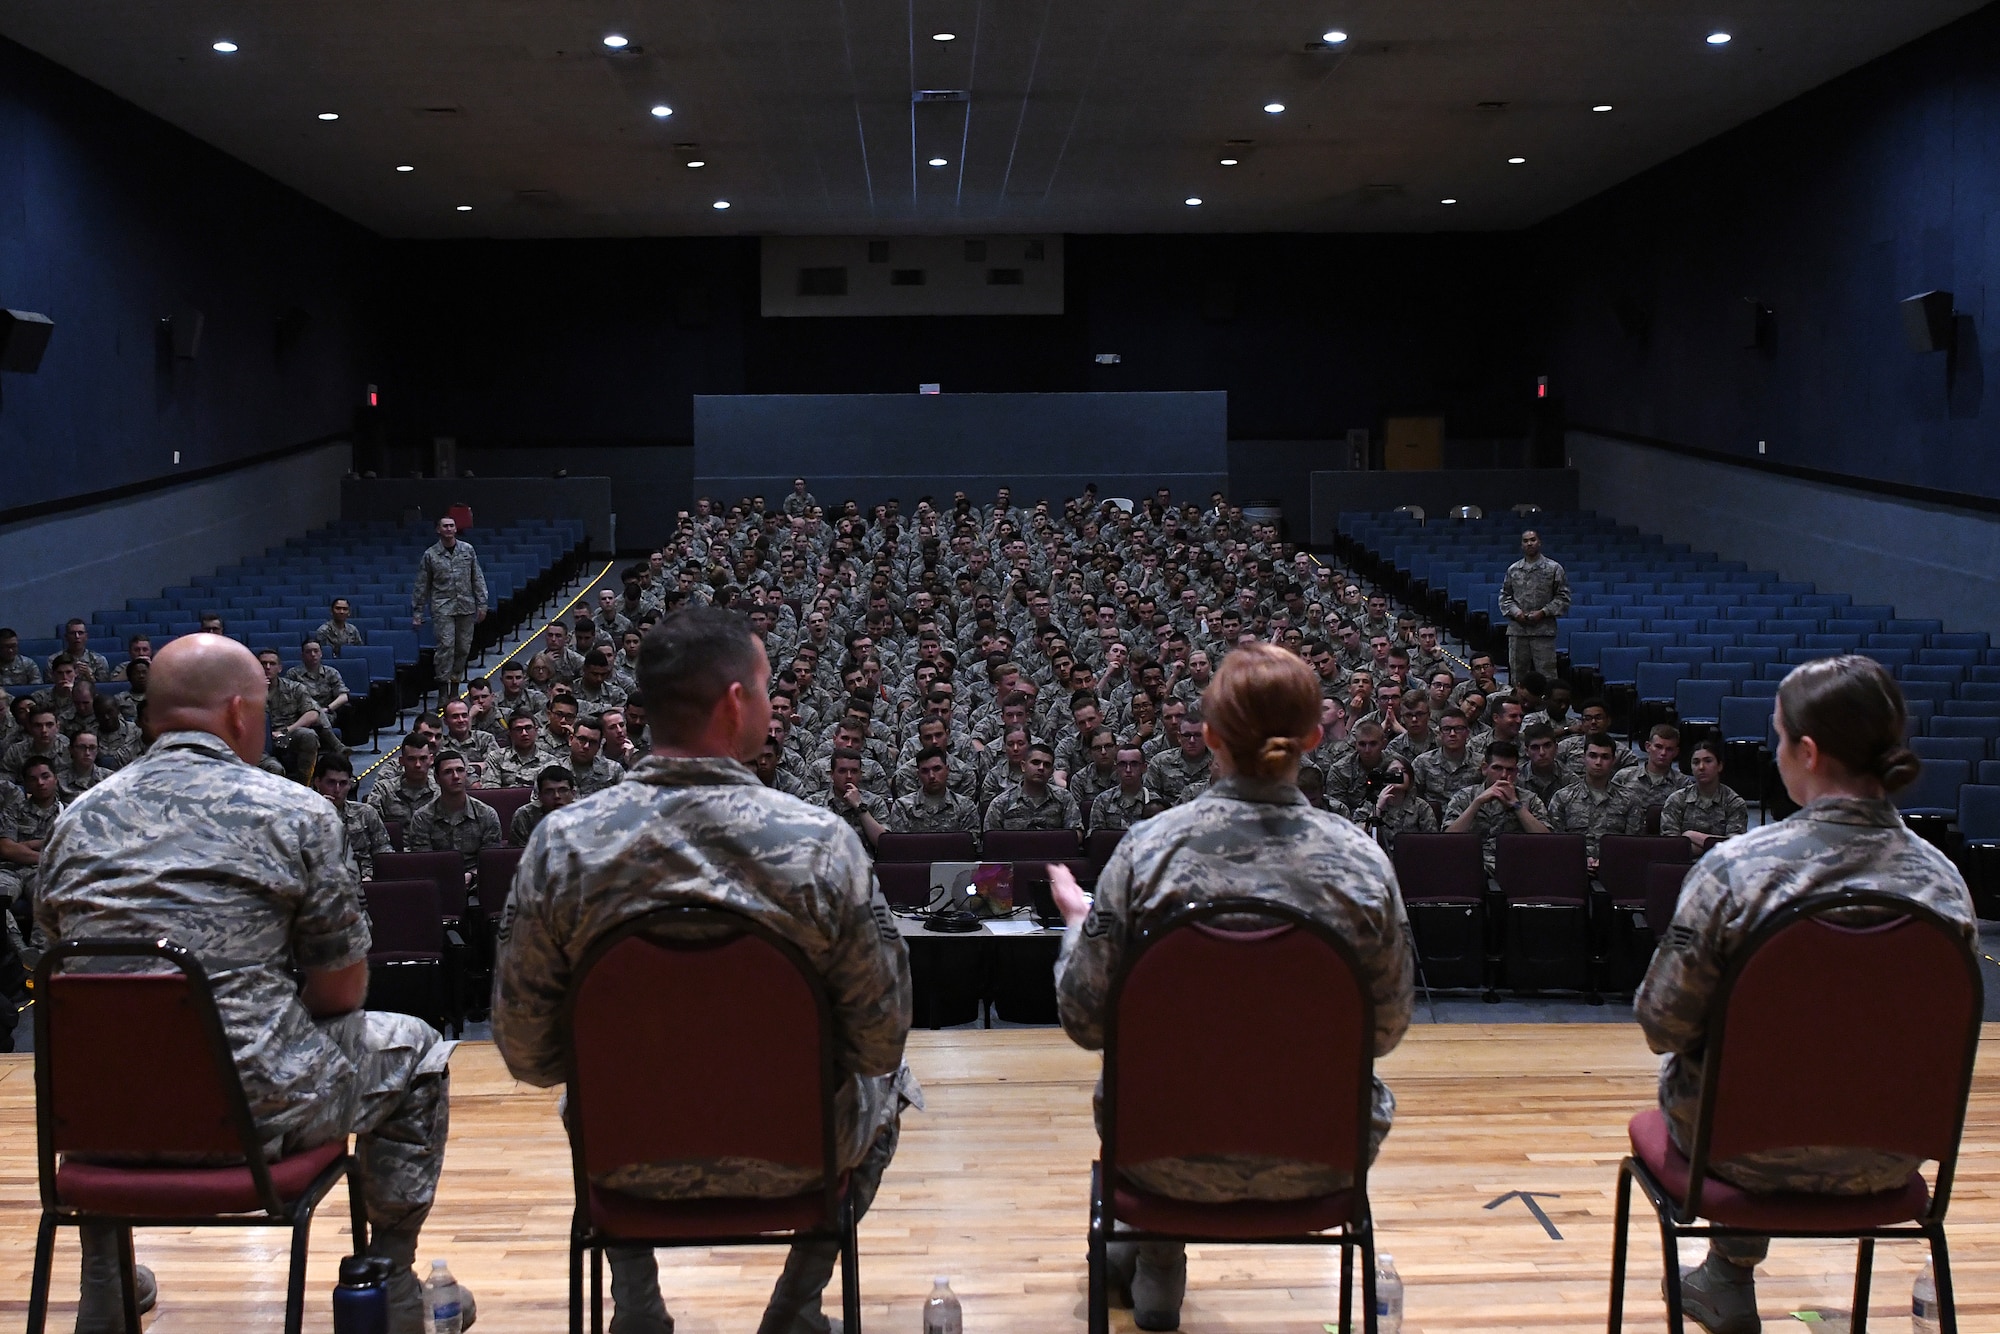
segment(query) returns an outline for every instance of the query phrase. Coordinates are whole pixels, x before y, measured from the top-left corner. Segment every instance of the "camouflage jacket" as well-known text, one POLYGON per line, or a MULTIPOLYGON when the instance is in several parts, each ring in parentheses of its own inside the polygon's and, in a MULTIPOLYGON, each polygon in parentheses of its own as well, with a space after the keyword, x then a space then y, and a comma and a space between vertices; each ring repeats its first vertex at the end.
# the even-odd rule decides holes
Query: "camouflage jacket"
POLYGON ((435 780, 427 775, 422 789, 409 789, 404 786, 399 772, 375 783, 366 799, 366 803, 374 807, 384 821, 397 821, 408 830, 418 812, 429 805, 440 794, 435 780))
POLYGON ((509 745, 492 752, 487 760, 484 772, 484 785, 488 787, 520 787, 535 788, 538 774, 545 768, 559 764, 566 768, 570 765, 567 756, 559 759, 537 746, 524 758, 509 745))
MULTIPOLYGON (((1968 939, 1976 939, 1977 917, 1964 879, 1946 856, 1908 830, 1890 801, 1829 796, 1815 801, 1783 821, 1759 827, 1708 852, 1697 862, 1684 887, 1674 919, 1656 951, 1635 1001, 1635 1014, 1652 1050, 1663 1055, 1658 1098, 1683 1153, 1691 1149, 1699 1099, 1709 1006, 1728 963, 1762 922, 1789 904, 1861 885, 1908 897, 1961 924, 1968 939)), ((1748 1190, 1869 1194, 1901 1185, 1918 1163, 1905 1156, 1845 1148, 1804 1146, 1745 1156, 1717 1166, 1718 1174, 1748 1190)))
POLYGON ((976 832, 980 829, 980 814, 977 805, 948 787, 942 799, 934 802, 919 790, 897 798, 889 803, 884 823, 891 831, 915 833, 976 832))
MULTIPOLYGON (((840 1168, 853 1167, 906 1099, 920 1104, 921 1094, 901 1060, 913 1009, 908 956, 887 903, 876 892, 870 863, 860 840, 833 815, 759 784, 751 771, 732 760, 650 756, 616 787, 544 817, 529 841, 498 928, 493 1037, 511 1073, 530 1084, 547 1088, 565 1079, 566 1058, 560 1014, 575 968, 598 938, 644 912, 675 905, 713 906, 749 915, 799 948, 824 981, 833 1007, 840 1086, 836 1099, 840 1168)), ((670 1197, 784 1196, 812 1188, 817 1173, 769 1161, 732 1159, 632 1165, 606 1179, 615 1188, 670 1197)))
POLYGON ((360 879, 367 880, 373 878, 375 854, 394 851, 381 816, 375 808, 363 802, 348 800, 341 804, 339 811, 347 836, 352 862, 360 879))
POLYGON ((351 623, 344 626, 337 626, 331 620, 319 624, 313 636, 326 654, 339 657, 344 647, 366 645, 365 633, 351 623))
MULTIPOLYGON (((1388 856, 1349 821, 1310 806, 1295 786, 1227 776, 1196 800, 1145 821, 1121 840, 1097 881, 1094 905, 1081 926, 1066 933, 1055 974, 1060 1016, 1065 1031, 1084 1049, 1102 1049, 1110 986, 1128 952, 1148 930, 1184 907, 1221 897, 1247 895, 1283 903, 1331 926, 1355 948, 1374 1007, 1374 1052, 1379 1057, 1395 1049, 1408 1025, 1413 1001, 1412 969, 1398 887, 1388 856)), ((1326 1165, 1218 1153, 1198 1159, 1173 1159, 1124 1164, 1125 1175, 1144 1190, 1198 1202, 1298 1198, 1343 1188, 1348 1182, 1326 1165)), ((1394 1115, 1394 1096, 1376 1078, 1371 1148, 1378 1148, 1394 1115)))
POLYGON ((275 730, 293 727, 306 713, 318 711, 319 706, 309 691, 299 683, 281 676, 278 680, 271 682, 268 690, 266 712, 269 727, 275 730))
POLYGON ((1606 834, 1644 833, 1644 807, 1634 805, 1629 789, 1615 782, 1609 782, 1603 790, 1592 787, 1587 780, 1580 779, 1563 788, 1547 806, 1550 827, 1555 833, 1582 834, 1586 840, 1586 856, 1598 858, 1602 839, 1606 834))
POLYGON ((1081 812, 1074 797, 1064 789, 1050 783, 1041 799, 1031 797, 1022 784, 1012 784, 1002 788, 987 805, 983 825, 986 830, 1080 830, 1082 826, 1081 812))
POLYGON ((503 835, 498 815, 493 807, 468 795, 463 808, 455 812, 443 810, 441 797, 417 811, 405 835, 405 849, 411 851, 438 851, 455 850, 461 853, 470 864, 482 849, 501 846, 503 835))
POLYGON ((338 670, 322 662, 318 669, 310 670, 301 665, 290 668, 284 674, 284 679, 300 687, 313 700, 316 707, 323 708, 341 695, 350 693, 347 684, 338 670))
POLYGON ((468 543, 460 541, 448 551, 442 542, 435 543, 423 553, 413 589, 412 610, 421 612, 428 605, 433 615, 474 615, 486 609, 488 600, 487 585, 475 551, 468 543))
POLYGON ((1662 810, 1660 830, 1662 835, 1674 836, 1693 831, 1722 838, 1733 837, 1745 833, 1748 827, 1747 805, 1743 798, 1725 784, 1718 784, 1716 793, 1710 797, 1703 797, 1697 785, 1691 783, 1669 795, 1662 810))
POLYGON ((1169 803, 1176 804, 1184 800, 1190 786, 1210 781, 1212 757, 1206 749, 1195 760, 1189 760, 1175 745, 1156 754, 1147 765, 1145 783, 1169 803))
POLYGON ((74 936, 165 937, 189 949, 204 963, 254 1118, 273 1151, 289 1130, 316 1121, 326 1100, 343 1096, 358 1074, 347 1055, 304 1008, 292 969, 337 970, 365 960, 371 940, 341 820, 324 797, 240 761, 219 738, 203 732, 175 731, 162 734, 148 754, 81 797, 60 819, 45 854, 37 923, 52 940, 74 936))
POLYGON ((1145 811, 1148 806, 1166 806, 1166 802, 1148 786, 1142 784, 1138 793, 1127 797, 1120 785, 1115 784, 1098 793, 1089 810, 1089 826, 1092 831, 1103 829, 1130 829, 1147 818, 1145 811))
MULTIPOLYGON (((1414 789, 1400 801, 1391 803, 1386 809, 1377 808, 1374 812, 1375 826, 1387 847, 1393 848, 1395 836, 1403 832, 1437 832, 1440 828, 1436 812, 1429 801, 1414 789)), ((1368 813, 1365 809, 1357 813, 1357 818, 1368 813)))
POLYGON ((1640 827, 1631 832, 1643 833, 1644 811, 1649 807, 1662 804, 1677 791, 1693 785, 1692 777, 1675 768, 1660 776, 1653 775, 1644 765, 1620 768, 1613 777, 1613 784, 1628 789, 1633 806, 1641 813, 1635 818, 1640 827))
POLYGON ((578 797, 587 796, 615 785, 622 780, 626 772, 623 768, 599 754, 588 766, 580 765, 572 755, 566 764, 572 771, 575 791, 578 797))
POLYGON ((1412 772, 1424 797, 1439 806, 1447 805, 1461 788, 1477 783, 1480 776, 1480 761, 1469 745, 1465 752, 1456 760, 1451 759, 1441 748, 1427 753, 1412 762, 1412 772))
POLYGON ((1557 619, 1569 609, 1571 596, 1563 566, 1545 556, 1537 556, 1534 560, 1518 559, 1505 572, 1498 596, 1498 608, 1506 619, 1508 634, 1529 637, 1553 637, 1556 633, 1557 619), (1511 620, 1515 613, 1542 610, 1548 613, 1544 619, 1525 625, 1511 620))
MULTIPOLYGON (((1495 801, 1488 801, 1473 814, 1472 827, 1481 837, 1483 858, 1489 875, 1494 870, 1498 836, 1504 833, 1520 833, 1527 832, 1519 820, 1517 812, 1495 801)), ((1475 784, 1461 789, 1454 795, 1443 816, 1442 823, 1447 827, 1468 810, 1483 788, 1475 784)), ((1549 825, 1549 814, 1539 798, 1530 793, 1517 789, 1516 794, 1521 810, 1538 819, 1545 825, 1549 825)))

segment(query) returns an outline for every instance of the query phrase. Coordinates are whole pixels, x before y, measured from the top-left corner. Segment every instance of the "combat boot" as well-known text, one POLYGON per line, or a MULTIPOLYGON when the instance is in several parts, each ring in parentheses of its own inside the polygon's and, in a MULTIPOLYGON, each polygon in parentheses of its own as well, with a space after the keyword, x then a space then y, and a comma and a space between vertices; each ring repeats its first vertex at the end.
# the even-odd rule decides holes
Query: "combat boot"
POLYGON ((1712 1334, 1757 1334, 1761 1327, 1757 1306, 1753 1267, 1738 1266, 1711 1252, 1701 1266, 1684 1271, 1681 1276, 1681 1295, 1684 1314, 1712 1334))
MULTIPOLYGON (((125 1326, 120 1268, 121 1245, 117 1227, 107 1224, 87 1224, 79 1229, 83 1253, 76 1334, 124 1334, 125 1326)), ((157 1300, 157 1282, 149 1267, 134 1264, 139 1313, 144 1314, 153 1309, 157 1300)))
MULTIPOLYGON (((414 1269, 416 1246, 416 1234, 384 1230, 374 1232, 367 1249, 369 1255, 390 1260, 393 1272, 387 1284, 389 1312, 388 1334, 428 1334, 422 1284, 414 1269)), ((459 1286, 461 1302, 461 1330, 469 1331, 475 1323, 477 1314, 476 1302, 470 1289, 461 1282, 459 1286)))
POLYGON ((674 1321, 665 1309, 658 1285, 656 1257, 651 1247, 620 1247, 606 1248, 611 1274, 613 1313, 610 1323, 611 1334, 674 1334, 674 1321))

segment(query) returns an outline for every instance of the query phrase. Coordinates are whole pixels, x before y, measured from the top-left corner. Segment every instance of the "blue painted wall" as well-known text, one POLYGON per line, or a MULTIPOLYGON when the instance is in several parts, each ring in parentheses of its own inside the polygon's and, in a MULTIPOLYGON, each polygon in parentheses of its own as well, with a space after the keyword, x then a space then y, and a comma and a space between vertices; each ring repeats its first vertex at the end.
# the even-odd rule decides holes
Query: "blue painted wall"
POLYGON ((100 491, 242 458, 349 429, 365 380, 362 307, 375 243, 369 234, 247 167, 11 42, 0 38, 0 304, 50 315, 57 328, 38 375, 0 375, 0 511, 100 491), (180 362, 160 351, 159 320, 187 306, 202 309, 207 321, 198 359, 180 362), (310 316, 297 337, 280 345, 279 320, 292 307, 310 316))
POLYGON ((2000 6, 1990 6, 1569 211, 1534 234, 1551 284, 1550 359, 1573 424, 1659 438, 1735 455, 1752 455, 1764 439, 1770 460, 1871 479, 2000 498, 2000 400, 1986 391, 2000 367, 2000 199, 2000 6), (1897 301, 1937 287, 1955 291, 1968 346, 1948 387, 1944 354, 1919 355, 1906 348, 1897 301), (1775 343, 1767 352, 1748 347, 1744 297, 1774 311, 1775 343))

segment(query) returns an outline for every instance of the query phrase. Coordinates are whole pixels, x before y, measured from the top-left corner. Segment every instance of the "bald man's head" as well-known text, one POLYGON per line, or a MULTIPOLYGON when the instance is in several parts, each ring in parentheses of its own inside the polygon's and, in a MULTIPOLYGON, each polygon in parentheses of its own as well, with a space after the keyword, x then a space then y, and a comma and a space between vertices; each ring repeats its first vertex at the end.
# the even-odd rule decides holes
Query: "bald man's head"
POLYGON ((245 762, 256 763, 264 752, 265 706, 268 688, 257 658, 238 642, 218 635, 187 635, 170 642, 154 657, 148 692, 148 729, 153 735, 180 730, 205 731, 222 738, 245 762))

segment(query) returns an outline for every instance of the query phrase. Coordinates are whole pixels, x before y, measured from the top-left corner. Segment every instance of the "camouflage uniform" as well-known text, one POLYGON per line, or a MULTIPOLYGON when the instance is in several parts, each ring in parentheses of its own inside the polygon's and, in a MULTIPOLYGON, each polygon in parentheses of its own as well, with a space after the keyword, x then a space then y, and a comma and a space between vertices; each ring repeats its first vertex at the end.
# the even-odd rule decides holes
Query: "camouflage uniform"
POLYGON ((1576 781, 1558 762, 1547 775, 1540 774, 1524 756, 1517 778, 1519 789, 1533 793, 1547 805, 1561 791, 1576 781))
POLYGON ((1660 830, 1662 835, 1677 836, 1691 830, 1722 839, 1744 834, 1748 827, 1747 803, 1727 785, 1718 783, 1714 797, 1703 797, 1695 783, 1682 787, 1669 796, 1662 810, 1660 830))
MULTIPOLYGON (((1793 903, 1861 885, 1910 898, 1961 924, 1967 940, 1976 940, 1977 918, 1965 881, 1947 857, 1909 831, 1890 801, 1838 796, 1815 801, 1781 822, 1760 827, 1709 852, 1697 862, 1635 1001, 1635 1012, 1651 1049, 1663 1056, 1658 1097, 1677 1147, 1690 1150, 1699 1104, 1703 1052, 1710 1001, 1731 957, 1768 917, 1793 903)), ((1869 1194, 1900 1187, 1919 1165, 1913 1157, 1849 1149, 1807 1146, 1759 1153, 1712 1165, 1718 1176, 1753 1192, 1869 1194)), ((1717 1238, 1714 1245, 1738 1265, 1760 1262, 1768 1244, 1761 1238, 1717 1238)))
POLYGON ((490 805, 468 795, 461 810, 454 812, 443 809, 441 797, 417 811, 405 835, 405 848, 410 851, 459 851, 469 865, 474 862, 482 849, 501 846, 502 832, 498 814, 490 805))
POLYGON ((888 800, 863 786, 857 786, 855 803, 834 807, 830 784, 806 799, 809 804, 824 809, 847 824, 866 845, 867 840, 861 816, 864 812, 886 828, 890 828, 890 804, 888 800))
POLYGON ((1480 760, 1469 747, 1456 761, 1441 749, 1428 753, 1412 762, 1412 771, 1417 785, 1426 799, 1440 806, 1448 804, 1460 789, 1480 781, 1480 760))
POLYGON ((515 846, 525 847, 534 830, 549 812, 535 799, 526 803, 516 810, 510 822, 508 842, 515 846))
POLYGON ((985 830, 1080 830, 1082 826, 1081 812, 1074 797, 1064 789, 1050 784, 1041 798, 1032 797, 1021 783, 1005 786, 987 805, 983 825, 985 830))
POLYGON ((1406 731, 1396 735, 1385 747, 1387 753, 1412 763, 1419 757, 1439 748, 1439 741, 1435 731, 1419 742, 1406 731))
POLYGON ((372 1239, 369 1253, 391 1256, 407 1269, 440 1176, 448 1122, 448 1059, 454 1047, 425 1023, 407 1015, 362 1011, 316 1019, 304 1008, 292 969, 340 970, 366 959, 371 940, 339 818, 323 797, 239 761, 219 738, 197 731, 163 733, 147 755, 83 797, 64 814, 47 849, 37 923, 50 939, 77 937, 169 938, 202 959, 266 1154, 287 1156, 355 1133, 372 1239))
POLYGON ((80 654, 64 649, 57 655, 51 655, 50 663, 61 653, 69 653, 76 668, 78 680, 90 680, 95 683, 113 680, 109 661, 104 655, 93 650, 86 649, 80 654))
POLYGON ((490 765, 505 747, 488 733, 475 729, 469 729, 464 738, 454 737, 447 731, 441 739, 438 756, 448 752, 456 753, 466 762, 474 784, 480 786, 492 786, 490 765))
MULTIPOLYGON (((521 787, 534 788, 537 777, 542 770, 560 762, 537 745, 525 758, 510 745, 494 752, 487 761, 484 773, 486 787, 521 787)), ((567 768, 569 763, 566 756, 560 763, 567 768)))
POLYGON ((1097 794, 1089 809, 1089 829, 1094 832, 1100 829, 1130 829, 1146 819, 1145 808, 1150 805, 1163 806, 1167 804, 1157 793, 1142 783, 1139 793, 1128 796, 1117 783, 1097 794))
POLYGON ((1189 760, 1175 744, 1152 757, 1146 769, 1145 783, 1171 805, 1186 801, 1188 789, 1195 784, 1209 782, 1212 757, 1205 748, 1195 760, 1189 760))
MULTIPOLYGON (((1294 907, 1331 926, 1355 947, 1374 1006, 1376 1056, 1393 1051, 1408 1025, 1413 999, 1412 973, 1395 876, 1387 856, 1349 821, 1312 808, 1292 785, 1227 777, 1198 799, 1140 824, 1121 841, 1098 879, 1094 905, 1082 925, 1066 934, 1055 973, 1060 1015, 1065 1031, 1086 1050, 1102 1048, 1108 994, 1124 955, 1148 929, 1186 906, 1221 897, 1249 894, 1294 907)), ((1345 1176, 1321 1165, 1223 1154, 1198 1160, 1163 1160, 1123 1164, 1124 1175, 1143 1190, 1195 1202, 1296 1199, 1336 1191, 1349 1184, 1345 1176)), ((1395 1099, 1378 1077, 1372 1116, 1371 1155, 1391 1127, 1395 1099)))
POLYGON ((114 771, 132 762, 145 748, 144 736, 135 723, 125 719, 116 731, 108 731, 98 736, 100 762, 114 771))
MULTIPOLYGON (((1586 734, 1578 733, 1560 739, 1558 743, 1558 761, 1571 771, 1573 778, 1583 778, 1586 748, 1590 738, 1586 734)), ((1614 774, 1641 763, 1636 753, 1624 745, 1617 745, 1614 774)))
POLYGON ((365 802, 346 800, 340 804, 339 812, 346 830, 351 861, 361 880, 373 879, 374 858, 377 854, 394 850, 379 812, 365 802))
POLYGON ((621 781, 627 771, 600 754, 587 766, 579 765, 573 756, 566 765, 572 770, 575 791, 578 797, 587 796, 613 786, 621 781))
POLYGON ((1369 778, 1379 776, 1386 779, 1388 759, 1386 752, 1380 756, 1373 770, 1362 767, 1357 753, 1351 752, 1341 761, 1324 772, 1324 794, 1330 802, 1337 801, 1350 809, 1364 809, 1370 804, 1367 794, 1367 786, 1369 778))
POLYGON ((1601 839, 1608 834, 1622 835, 1633 832, 1634 812, 1638 814, 1638 832, 1644 833, 1644 807, 1635 807, 1628 789, 1614 781, 1599 789, 1581 779, 1561 789, 1547 807, 1551 829, 1558 833, 1584 835, 1586 842, 1586 856, 1593 859, 1600 855, 1601 839))
POLYGON ((317 729, 289 732, 307 712, 317 712, 318 705, 309 692, 296 682, 281 676, 269 684, 266 707, 267 726, 272 731, 288 734, 281 740, 271 742, 272 753, 299 773, 309 773, 317 757, 321 742, 317 729))
POLYGON ((46 759, 58 772, 68 764, 67 743, 59 737, 52 740, 46 748, 38 748, 31 738, 24 736, 12 743, 0 759, 0 770, 4 770, 7 777, 18 783, 24 766, 32 759, 46 759))
POLYGON ((428 605, 436 638, 435 661, 436 679, 441 682, 455 682, 464 679, 477 614, 487 609, 489 589, 472 545, 460 540, 449 551, 440 540, 424 551, 412 593, 412 611, 421 612, 428 605))
POLYGON ((71 766, 66 765, 57 770, 59 798, 64 802, 68 802, 110 776, 111 771, 100 765, 93 765, 88 774, 78 775, 71 766))
POLYGON ((1660 806, 1674 793, 1695 783, 1692 777, 1676 768, 1670 768, 1665 776, 1654 776, 1644 764, 1618 770, 1613 776, 1613 784, 1627 789, 1633 812, 1628 833, 1645 834, 1649 807, 1660 806))
POLYGON ((341 657, 343 648, 350 646, 363 646, 366 642, 364 633, 357 627, 350 623, 344 627, 336 626, 330 619, 318 625, 313 637, 327 655, 341 657))
POLYGON ((553 650, 546 650, 551 663, 554 679, 559 682, 573 686, 580 680, 583 668, 583 656, 573 648, 566 647, 559 653, 553 650))
POLYGON ((1555 639, 1558 618, 1569 610, 1571 596, 1563 566, 1539 553, 1533 560, 1519 559, 1506 570, 1498 596, 1498 608, 1507 621, 1510 681, 1517 682, 1531 670, 1553 678, 1556 671, 1555 639), (1522 625, 1512 619, 1515 612, 1545 611, 1549 614, 1540 621, 1522 625))
POLYGON ((980 827, 980 814, 976 804, 948 788, 942 798, 934 801, 920 790, 897 798, 888 805, 885 827, 899 833, 977 832, 980 827))
POLYGON ((31 659, 24 655, 17 654, 12 661, 0 666, 0 685, 15 685, 42 684, 43 676, 40 667, 31 659))
MULTIPOLYGON (((561 1014, 576 964, 605 933, 652 909, 677 905, 713 906, 748 915, 797 946, 828 986, 837 1028, 836 1168, 848 1170, 856 1208, 865 1209, 893 1152, 902 1105, 921 1105, 921 1092, 901 1060, 913 1009, 908 956, 860 841, 831 815, 759 784, 751 771, 731 759, 650 757, 635 766, 630 780, 584 804, 548 814, 530 840, 498 928, 493 1037, 512 1075, 542 1088, 563 1082, 567 1058, 561 1014)), ((606 1176, 602 1186, 654 1198, 785 1197, 815 1188, 819 1173, 762 1159, 722 1159, 632 1164, 606 1176)), ((838 1253, 829 1243, 796 1243, 766 1314, 764 1328, 807 1328, 838 1253)), ((658 1290, 649 1251, 613 1247, 614 1284, 636 1264, 650 1290, 658 1290)))
POLYGON ((1106 772, 1100 772, 1094 763, 1086 762, 1081 768, 1070 772, 1068 776, 1067 789, 1076 799, 1081 810, 1088 812, 1093 808, 1096 798, 1104 792, 1117 787, 1119 783, 1115 767, 1106 772))
MULTIPOLYGON (((48 839, 66 806, 61 800, 52 800, 47 807, 39 807, 17 794, 0 812, 0 837, 24 843, 48 839)), ((23 895, 33 896, 47 860, 46 844, 41 867, 0 862, 0 904, 10 903, 23 895)))
MULTIPOLYGON (((1498 835, 1505 833, 1522 833, 1526 831, 1519 821, 1517 812, 1497 802, 1488 802, 1480 807, 1473 817, 1473 829, 1481 838, 1483 860, 1489 875, 1494 871, 1498 835)), ((1442 824, 1447 827, 1469 808, 1483 788, 1476 785, 1468 785, 1452 797, 1443 817, 1442 824)), ((1549 814, 1538 797, 1517 789, 1517 799, 1523 809, 1546 825, 1550 823, 1549 814)))
POLYGON ((627 691, 608 680, 598 686, 593 687, 579 680, 574 689, 574 697, 578 706, 580 719, 595 719, 607 709, 622 708, 628 701, 627 691))
POLYGON ((308 669, 301 664, 285 671, 282 678, 299 686, 311 697, 317 707, 323 709, 341 695, 350 693, 345 680, 336 669, 323 662, 317 669, 308 669))
POLYGON ((376 782, 366 799, 366 803, 374 808, 383 820, 397 822, 407 831, 411 826, 417 813, 437 798, 439 790, 434 778, 427 775, 423 788, 412 789, 405 786, 399 773, 390 781, 376 782))
MULTIPOLYGON (((1396 835, 1405 832, 1437 832, 1440 828, 1436 812, 1429 801, 1414 789, 1400 801, 1391 804, 1387 809, 1374 811, 1375 827, 1385 846, 1392 849, 1396 835)), ((1366 812, 1357 813, 1357 821, 1366 812)))

